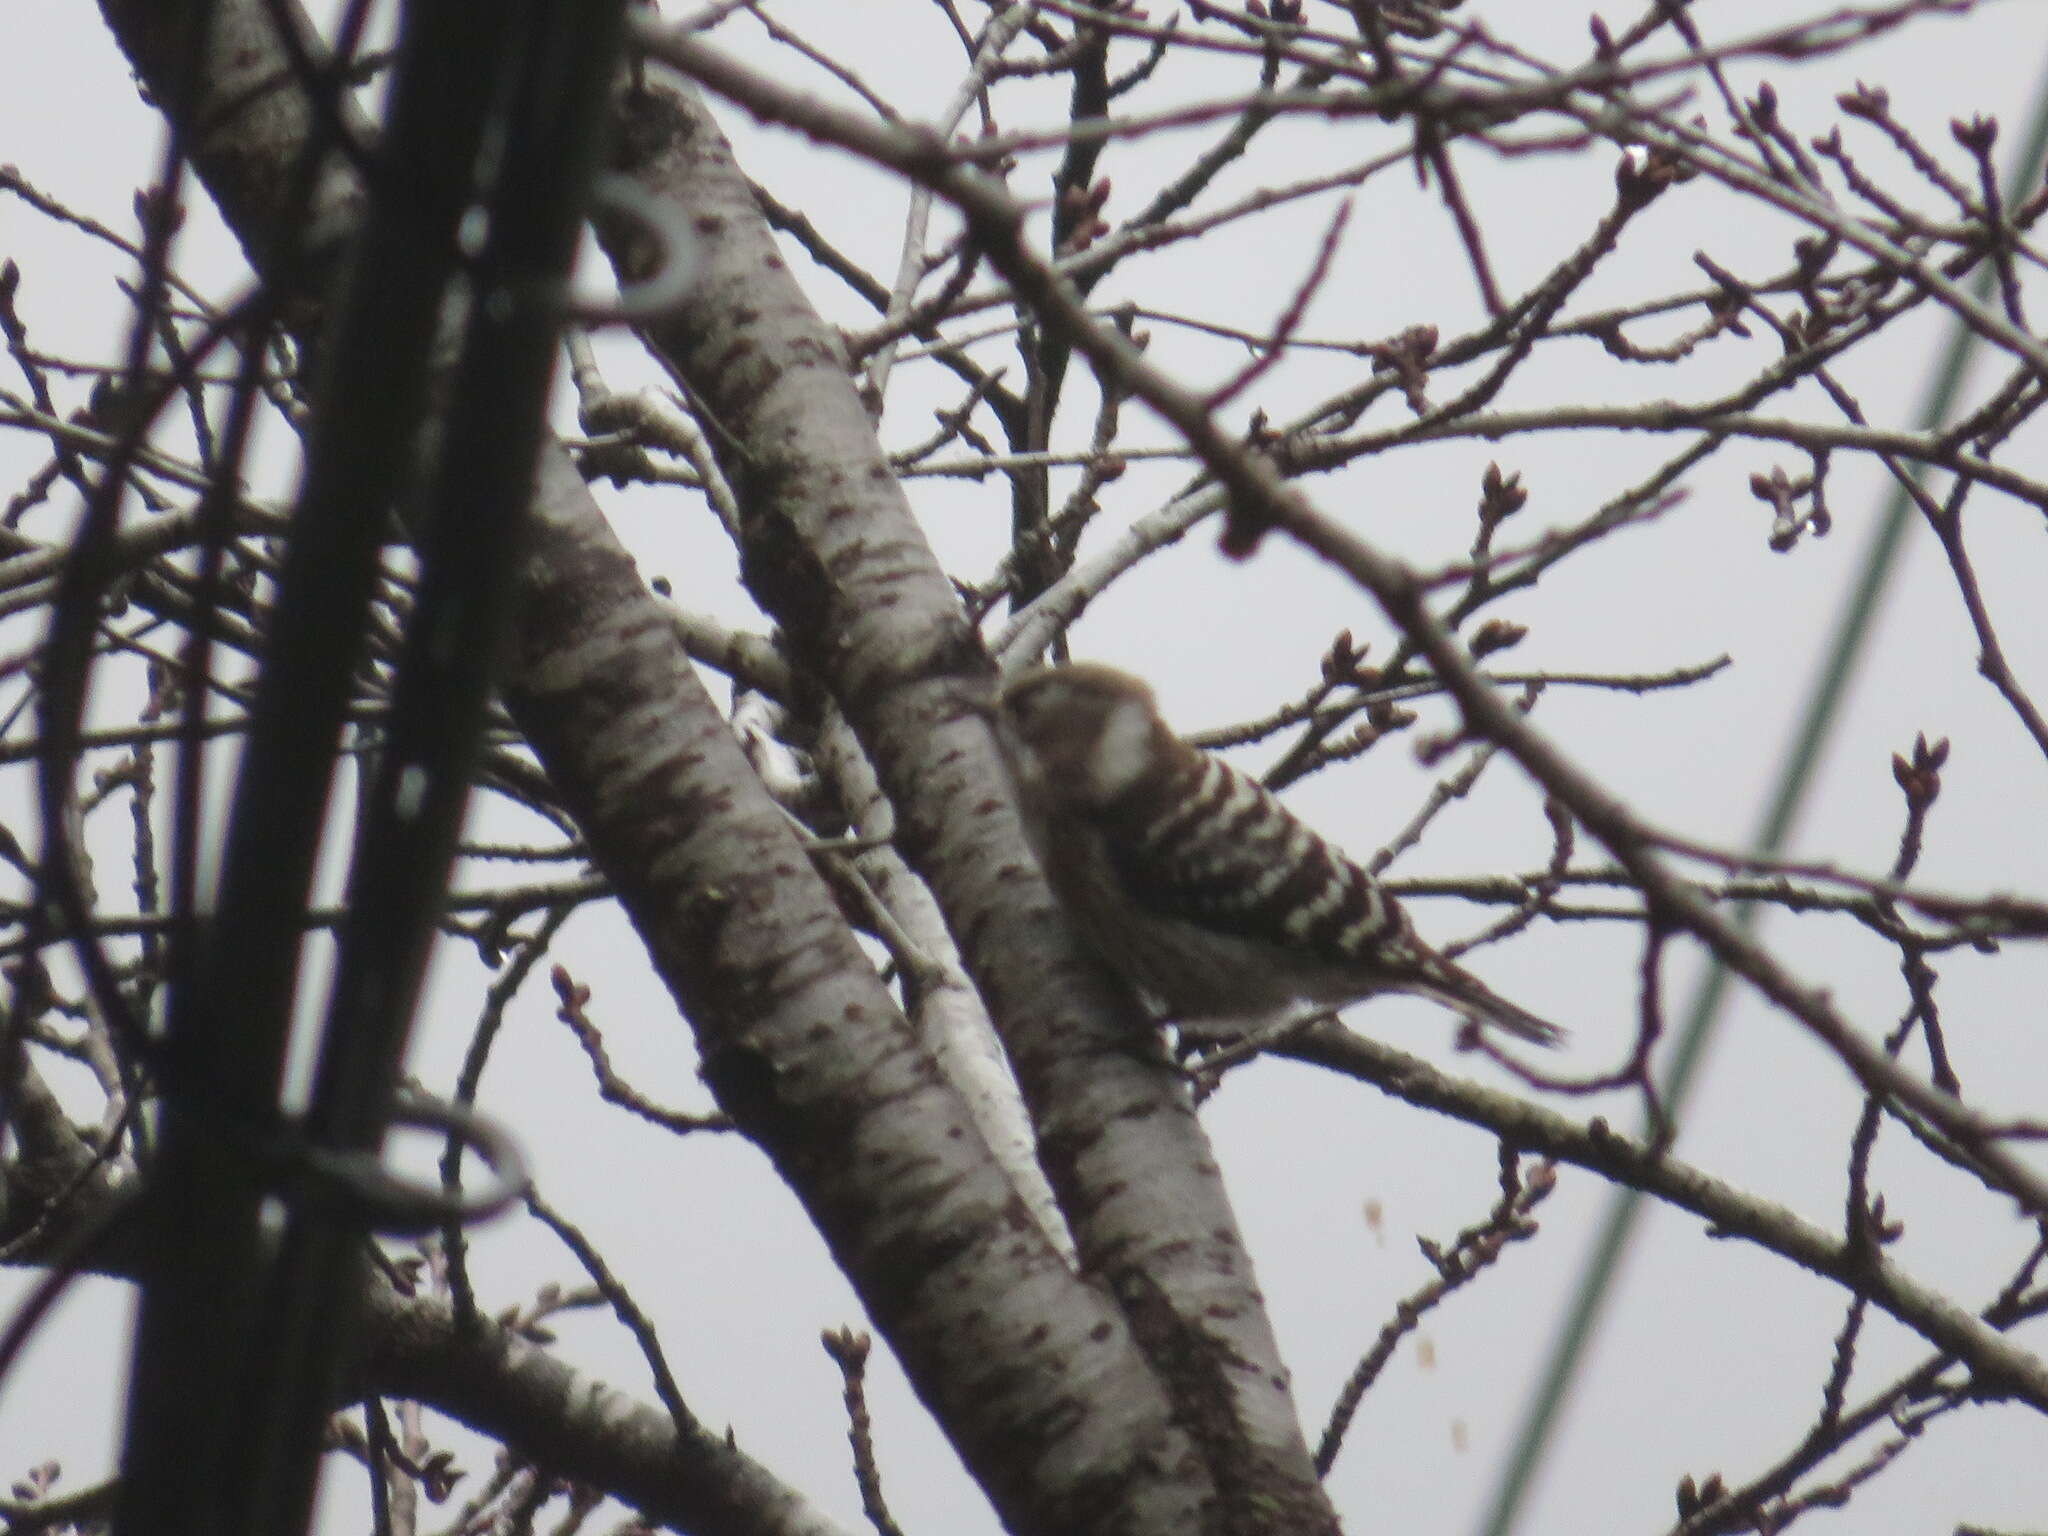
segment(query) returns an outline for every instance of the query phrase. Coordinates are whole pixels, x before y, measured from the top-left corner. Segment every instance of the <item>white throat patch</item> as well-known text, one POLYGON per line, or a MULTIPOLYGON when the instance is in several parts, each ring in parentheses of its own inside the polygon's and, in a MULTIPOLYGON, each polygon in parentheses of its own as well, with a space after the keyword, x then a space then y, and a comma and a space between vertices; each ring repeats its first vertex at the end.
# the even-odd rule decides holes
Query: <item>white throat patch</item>
POLYGON ((1108 715, 1086 765, 1091 796, 1097 803, 1112 799, 1140 779, 1152 767, 1154 720, 1150 710, 1140 700, 1132 699, 1119 702, 1108 715))

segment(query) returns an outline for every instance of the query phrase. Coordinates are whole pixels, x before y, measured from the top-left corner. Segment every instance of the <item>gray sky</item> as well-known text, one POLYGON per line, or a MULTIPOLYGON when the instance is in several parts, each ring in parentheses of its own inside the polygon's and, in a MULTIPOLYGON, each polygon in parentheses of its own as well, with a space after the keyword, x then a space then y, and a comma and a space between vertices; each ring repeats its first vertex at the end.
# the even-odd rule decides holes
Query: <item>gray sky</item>
MULTIPOLYGON (((1561 569, 1500 611, 1532 630, 1513 662, 1564 670, 1652 670, 1730 655, 1736 665, 1695 691, 1648 699, 1553 689, 1535 718, 1550 736, 1648 815, 1702 841, 1745 842, 1884 488, 1874 465, 1840 462, 1831 486, 1836 532, 1775 555, 1747 476, 1802 459, 1734 448, 1690 480, 1684 505, 1561 569)), ((836 1374, 816 1344, 819 1329, 861 1321, 850 1294, 784 1188, 737 1138, 675 1142, 603 1108, 539 973, 514 1007, 485 1102, 522 1130, 547 1197, 577 1216, 655 1318, 691 1406, 772 1468, 857 1526, 836 1374)), ((1665 1529, 1680 1474, 1745 1476, 1790 1444, 1814 1414, 1843 1300, 1833 1288, 1663 1210, 1652 1215, 1525 1524, 1532 1536, 1665 1529)), ((1486 1137, 1297 1066, 1263 1064, 1232 1078, 1207 1115, 1311 1429, 1400 1296, 1428 1278, 1414 1235, 1447 1239, 1486 1210, 1496 1157, 1486 1137)), ((1919 878, 1935 889, 2044 891, 2043 761, 1973 667, 1974 643, 1932 541, 1917 533, 1797 839, 1798 853, 1876 872, 1890 863, 1900 816, 1888 758, 1922 731, 1955 743, 1919 878)), ((1472 1531, 1607 1189, 1568 1171, 1534 1241, 1427 1322, 1364 1407, 1329 1486, 1354 1530, 1472 1531)), ((1385 650, 1385 626, 1342 579, 1275 541, 1246 566, 1222 561, 1204 532, 1160 557, 1077 626, 1075 650, 1144 671, 1184 729, 1242 720, 1304 681, 1339 626, 1385 650)), ((1678 1151, 1831 1229, 1840 1221, 1844 1149, 1859 1103, 1845 1075, 1782 1017, 1738 989, 1678 1151)), ((158 151, 157 127, 90 6, 18 0, 16 44, 0 50, 0 161, 119 229, 158 151)), ((1532 489, 1515 538, 1581 517, 1654 461, 1655 443, 1562 435, 1389 454, 1307 485, 1318 505, 1421 564, 1454 559, 1468 541, 1480 467, 1495 457, 1532 489)), ((1769 69, 1786 117, 1809 135, 1835 122, 1832 95, 1859 77, 1888 88, 1897 114, 1946 152, 1950 116, 1996 113, 2013 147, 2048 59, 2048 6, 2011 0, 1829 60, 1769 69)), ((1381 337, 1423 320, 1452 335, 1479 314, 1469 273, 1440 204, 1405 171, 1369 182, 1306 333, 1381 337)), ((2048 1502, 2048 1434, 2036 1415, 1984 1408, 1949 1421, 1847 1513, 1811 1528, 1876 1533, 2038 1525, 2048 1502)), ((127 1307, 114 1286, 89 1285, 64 1307, 0 1397, 0 1474, 60 1455, 73 1488, 110 1468, 127 1307)), ((1306 269, 1332 205, 1320 202, 1161 256, 1095 296, 1268 324, 1306 269)), ((1609 1062, 1634 1030, 1635 934, 1540 929, 1474 960, 1494 985, 1573 1028, 1575 1069, 1609 1062)), ((2040 1017, 2048 958, 1943 956, 1944 1015, 1964 1083, 1991 1108, 2036 1109, 2048 1074, 2040 1017)), ((683 1029, 624 922, 609 910, 575 918, 560 957, 588 985, 618 1065, 667 1103, 706 1105, 683 1029)), ((1568 252, 1611 194, 1612 151, 1564 159, 1459 158, 1510 291, 1568 252)), ((1894 1148, 1879 1155, 1889 1204, 1908 1229, 1890 1256, 1915 1275, 1981 1304, 2026 1237, 1997 1206, 1894 1148)), ((1654 207, 1574 309, 1697 283, 1695 249, 1749 275, 1771 268, 1787 244, 1784 222, 1714 193, 1654 207)), ((893 271, 906 194, 885 177, 725 112, 745 166, 874 272, 893 271)), ((914 119, 932 112, 956 87, 960 59, 935 8, 792 2, 775 9, 914 119)), ((119 305, 100 249, 0 198, 0 251, 23 267, 22 307, 47 351, 111 353, 119 305)), ((974 1533, 994 1523, 883 1354, 877 1354, 874 1414, 893 1506, 906 1531, 974 1533)), ((1538 794, 1504 765, 1393 872, 1441 874, 1539 867, 1549 849, 1538 794)), ((685 604, 758 625, 731 581, 732 553, 695 504, 644 488, 611 501, 647 573, 672 576, 685 604)), ((1972 543, 2016 670, 2048 679, 2040 513, 1982 492, 1972 543)), ((1369 852, 1409 819, 1435 777, 1400 745, 1304 785, 1291 803, 1355 851, 1369 852)), ((1770 929, 1803 974, 1874 1032, 1903 1006, 1893 964, 1836 920, 1775 918, 1770 929)), ((910 494, 953 570, 981 576, 1007 540, 1007 505, 995 483, 914 480, 910 494)), ((1857 356, 1848 382, 1875 423, 1909 421, 1941 333, 1922 323, 1857 356)), ((530 1225, 507 1221, 481 1238, 475 1266, 493 1308, 577 1275, 571 1258, 530 1225)), ((1502 408, 1662 393, 1662 375, 1614 368, 1591 342, 1518 380, 1502 408)), ((469 955, 445 954, 421 1025, 414 1071, 445 1086, 468 1038, 478 973, 469 955)), ((1303 123, 1218 193, 1383 148, 1385 132, 1303 123)), ((1553 59, 1584 50, 1584 12, 1492 1, 1466 10, 1553 59)), ((562 1323, 562 1349, 599 1377, 651 1397, 630 1339, 594 1313, 562 1323)), ((1428 1004, 1385 999, 1352 1013, 1352 1022, 1476 1075, 1428 1004)), ((1111 217, 1128 212, 1213 129, 1114 149, 1111 217)), ((1255 392, 1276 421, 1357 373, 1355 358, 1291 359, 1255 392)), ((903 368, 884 425, 892 446, 917 440, 952 394, 927 369, 903 368)), ((1100 538, 1154 507, 1186 474, 1136 467, 1108 493, 1100 538)), ((229 293, 239 281, 214 220, 195 212, 179 259, 229 293)), ((1236 354, 1154 324, 1154 355, 1204 380, 1224 376, 1236 354)), ((1872 1384, 1921 1354, 1920 1341, 1873 1319, 1857 1381, 1872 1384)), ((1768 0, 1703 0, 1694 12, 1711 36, 1738 35, 1782 15, 1768 0)), ((832 278, 793 263, 821 309, 850 327, 873 320, 832 278)), ((361 1472, 335 1464, 327 1529, 360 1529, 361 1472)), ((1438 939, 1476 930, 1491 914, 1422 901, 1417 920, 1438 939)), ((0 454, 10 486, 39 461, 38 445, 7 433, 0 454)), ((791 68, 743 21, 720 33, 735 50, 791 68)), ((1224 95, 1242 74, 1221 67, 1162 94, 1224 95)), ((1674 1012, 1699 958, 1679 945, 1669 975, 1674 1012)), ((2046 456, 2038 423, 2010 456, 2038 474, 2046 456)), ((1047 87, 1034 117, 1019 102, 1006 128, 1053 118, 1061 98, 1047 87)), ((653 378, 607 345, 614 387, 653 378)), ((1753 368, 1762 335, 1725 361, 1730 380, 1753 368)), ((1011 179, 1020 194, 1045 186, 1041 156, 1011 179)), ((1718 365, 1711 358, 1668 388, 1695 392, 1718 365)), ((1598 1106, 1632 1126, 1630 1103, 1598 1106)))

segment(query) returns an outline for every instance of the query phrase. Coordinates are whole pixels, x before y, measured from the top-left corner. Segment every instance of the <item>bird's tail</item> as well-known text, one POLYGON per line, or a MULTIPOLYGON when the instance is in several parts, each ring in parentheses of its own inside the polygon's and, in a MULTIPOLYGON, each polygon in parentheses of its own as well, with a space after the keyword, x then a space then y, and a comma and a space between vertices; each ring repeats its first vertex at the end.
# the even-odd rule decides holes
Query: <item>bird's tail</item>
POLYGON ((1493 1025, 1523 1040, 1550 1048, 1564 1042, 1568 1032, 1559 1026, 1524 1009, 1491 990, 1471 974, 1444 960, 1431 967, 1429 975, 1413 984, 1413 990, 1482 1023, 1493 1025))

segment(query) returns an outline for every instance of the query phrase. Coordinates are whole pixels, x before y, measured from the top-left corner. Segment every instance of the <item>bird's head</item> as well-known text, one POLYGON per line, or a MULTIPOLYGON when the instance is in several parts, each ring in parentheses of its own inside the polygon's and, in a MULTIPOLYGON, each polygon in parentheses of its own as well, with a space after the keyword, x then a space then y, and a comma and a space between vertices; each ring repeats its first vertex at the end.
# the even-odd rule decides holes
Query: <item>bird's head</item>
POLYGON ((1153 770, 1174 739, 1160 719, 1151 689, 1141 679, 1104 665, 1086 662, 1032 669, 1006 680, 997 697, 998 728, 1014 771, 1030 789, 1081 807, 1104 806, 1153 770))

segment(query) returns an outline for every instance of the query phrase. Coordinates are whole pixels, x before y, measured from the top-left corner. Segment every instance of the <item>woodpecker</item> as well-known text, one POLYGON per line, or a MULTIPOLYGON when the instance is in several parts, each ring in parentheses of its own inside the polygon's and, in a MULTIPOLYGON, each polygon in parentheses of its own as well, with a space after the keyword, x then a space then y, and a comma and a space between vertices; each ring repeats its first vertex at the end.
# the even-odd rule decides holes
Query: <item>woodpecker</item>
POLYGON ((1033 669, 1006 681, 997 697, 996 727, 1034 853, 1078 929, 1104 960, 1177 1025, 1248 1024, 1303 1004, 1336 1008, 1383 991, 1419 994, 1531 1043, 1556 1045, 1565 1031, 1501 997, 1421 939, 1401 906, 1367 871, 1301 821, 1258 782, 1180 738, 1164 723, 1148 684, 1108 665, 1074 663, 1033 669))

